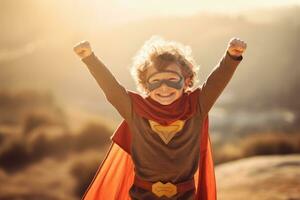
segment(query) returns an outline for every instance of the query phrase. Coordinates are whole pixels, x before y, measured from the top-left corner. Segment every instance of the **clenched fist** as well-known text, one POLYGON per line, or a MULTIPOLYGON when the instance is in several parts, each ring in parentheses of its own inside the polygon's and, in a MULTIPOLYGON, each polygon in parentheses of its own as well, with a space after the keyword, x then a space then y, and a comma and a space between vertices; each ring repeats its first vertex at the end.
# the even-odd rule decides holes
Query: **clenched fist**
POLYGON ((92 49, 88 41, 82 41, 80 42, 73 47, 73 49, 78 56, 82 59, 92 54, 92 49))
POLYGON ((240 38, 233 38, 229 41, 228 45, 227 50, 229 54, 235 57, 237 57, 241 56, 246 49, 247 48, 247 44, 244 41, 239 39, 240 38))

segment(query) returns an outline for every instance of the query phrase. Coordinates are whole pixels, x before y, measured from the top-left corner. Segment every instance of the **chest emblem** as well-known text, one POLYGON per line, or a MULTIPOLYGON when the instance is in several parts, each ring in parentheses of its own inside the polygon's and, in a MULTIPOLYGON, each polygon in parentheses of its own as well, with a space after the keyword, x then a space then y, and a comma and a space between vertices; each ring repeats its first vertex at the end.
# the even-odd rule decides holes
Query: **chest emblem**
POLYGON ((163 141, 164 143, 168 144, 172 138, 176 135, 177 132, 181 131, 184 125, 185 121, 183 120, 178 120, 174 122, 169 125, 162 125, 154 121, 150 120, 148 120, 151 128, 154 132, 158 134, 163 141))

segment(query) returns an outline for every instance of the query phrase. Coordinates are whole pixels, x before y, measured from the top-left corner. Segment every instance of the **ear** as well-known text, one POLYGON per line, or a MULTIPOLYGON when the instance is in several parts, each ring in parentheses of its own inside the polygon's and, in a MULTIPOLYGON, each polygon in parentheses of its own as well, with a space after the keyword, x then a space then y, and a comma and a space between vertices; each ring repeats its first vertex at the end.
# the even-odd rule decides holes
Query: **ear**
POLYGON ((187 88, 188 88, 189 84, 190 86, 191 79, 189 78, 187 78, 185 79, 184 90, 187 88))

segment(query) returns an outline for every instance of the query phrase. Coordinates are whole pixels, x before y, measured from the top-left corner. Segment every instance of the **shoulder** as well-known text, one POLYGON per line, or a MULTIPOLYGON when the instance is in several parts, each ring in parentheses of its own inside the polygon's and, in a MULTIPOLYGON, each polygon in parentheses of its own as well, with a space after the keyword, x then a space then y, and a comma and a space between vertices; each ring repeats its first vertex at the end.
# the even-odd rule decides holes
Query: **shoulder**
POLYGON ((193 97, 198 99, 198 98, 201 93, 201 88, 199 87, 196 88, 191 90, 186 91, 187 95, 191 98, 193 98, 193 97))
POLYGON ((129 97, 139 98, 144 99, 144 97, 140 94, 139 93, 132 90, 130 90, 126 89, 128 94, 131 96, 129 97))

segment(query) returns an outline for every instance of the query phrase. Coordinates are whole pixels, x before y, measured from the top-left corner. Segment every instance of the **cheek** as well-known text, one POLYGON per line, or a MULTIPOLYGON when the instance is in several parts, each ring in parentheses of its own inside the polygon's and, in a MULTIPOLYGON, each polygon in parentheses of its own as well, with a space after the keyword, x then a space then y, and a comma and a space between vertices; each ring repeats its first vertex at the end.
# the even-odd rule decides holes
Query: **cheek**
POLYGON ((157 91, 154 90, 150 92, 149 95, 151 97, 155 97, 156 96, 155 93, 157 91))
POLYGON ((176 98, 179 98, 183 93, 183 89, 179 90, 177 90, 175 94, 176 94, 176 98))

